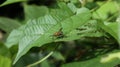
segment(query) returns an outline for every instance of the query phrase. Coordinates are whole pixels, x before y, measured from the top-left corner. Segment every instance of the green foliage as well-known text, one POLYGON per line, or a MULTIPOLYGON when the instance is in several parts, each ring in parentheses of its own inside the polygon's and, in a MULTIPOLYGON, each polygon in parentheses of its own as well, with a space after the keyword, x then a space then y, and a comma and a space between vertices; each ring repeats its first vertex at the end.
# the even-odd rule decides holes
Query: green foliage
MULTIPOLYGON (((58 17, 56 15, 46 15, 43 17, 37 18, 39 19, 29 20, 29 21, 26 25, 24 30, 23 28, 24 33, 20 35, 24 35, 23 36, 20 41, 19 44, 19 50, 17 56, 15 60, 15 62, 23 55, 31 48, 35 46, 39 46, 39 47, 47 43, 53 42, 58 40, 57 39, 55 40, 54 40, 52 35, 56 32, 61 28, 62 28, 62 30, 65 36, 68 36, 67 39, 69 39, 69 36, 68 35, 70 35, 69 32, 82 25, 86 22, 87 22, 90 17, 90 13, 87 11, 86 11, 82 13, 77 14, 79 15, 74 15, 68 18, 61 21, 60 19, 62 18, 57 18, 58 17), (54 18, 55 16, 56 16, 56 18, 54 18), (79 22, 76 21, 81 21, 79 22)), ((71 40, 73 39, 71 38, 70 38, 71 40)))
MULTIPOLYGON (((0 33, 6 41, 5 43, 2 39, 2 42, 4 43, 0 43, 0 63, 1 67, 11 67, 11 63, 15 67, 31 66, 34 61, 40 60, 32 65, 37 65, 34 67, 56 67, 57 65, 63 67, 94 67, 113 67, 119 64, 120 63, 120 59, 116 59, 116 58, 120 58, 119 55, 120 55, 119 51, 118 46, 120 43, 120 24, 119 9, 120 4, 119 0, 112 1, 112 0, 105 1, 95 0, 41 0, 37 1, 21 0, 8 0, 3 3, 0 6, 1 7, 5 6, 9 7, 11 5, 7 5, 9 4, 18 3, 16 2, 21 2, 20 7, 23 7, 22 18, 18 18, 18 17, 11 19, 10 19, 6 17, 0 17, 0 33), (48 55, 51 50, 53 54, 48 55), (115 51, 113 50, 117 50, 116 53, 112 53, 115 51), (25 22, 25 24, 21 24, 21 22, 25 22), (5 39, 8 34, 10 35, 5 39), (108 55, 105 58, 104 55, 108 55), (18 19, 20 20, 16 20, 16 18, 18 19), (18 46, 18 51, 17 49, 18 46)), ((13 15, 15 15, 14 12, 13 15)))

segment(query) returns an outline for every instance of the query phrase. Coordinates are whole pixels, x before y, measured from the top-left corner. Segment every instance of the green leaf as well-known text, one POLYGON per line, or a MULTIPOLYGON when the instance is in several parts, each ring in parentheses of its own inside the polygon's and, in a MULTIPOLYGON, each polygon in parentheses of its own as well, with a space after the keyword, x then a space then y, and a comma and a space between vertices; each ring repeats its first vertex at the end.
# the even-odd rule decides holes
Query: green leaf
POLYGON ((2 5, 1 3, 0 7, 10 4, 19 2, 28 1, 26 0, 9 0, 5 1, 2 5))
POLYGON ((0 55, 0 67, 11 67, 11 60, 8 58, 4 57, 0 55))
MULTIPOLYGON (((17 45, 21 39, 22 39, 24 35, 23 36, 24 31, 23 31, 25 28, 25 26, 23 26, 18 29, 16 29, 12 31, 7 39, 6 43, 4 44, 9 48, 14 45, 17 45)), ((51 11, 51 15, 53 15, 53 16, 56 20, 54 21, 60 21, 66 18, 66 17, 70 17, 68 16, 72 15, 72 12, 68 11, 71 10, 63 3, 59 4, 62 5, 64 5, 66 7, 61 9, 65 9, 63 10, 57 9, 53 9, 49 11, 51 11), (65 10, 66 10, 67 11, 63 11, 65 10), (60 19, 57 19, 58 18, 60 19)), ((36 10, 38 11, 38 8, 40 11, 41 8, 45 8, 46 10, 46 7, 42 7, 34 6, 35 9, 32 11, 31 10, 29 14, 31 13, 32 14, 33 11, 36 10)), ((28 10, 25 11, 27 12, 29 10, 31 9, 29 8, 34 8, 31 6, 27 6, 26 4, 26 9, 29 9, 28 10)), ((52 19, 48 19, 47 21, 46 19, 46 22, 50 20, 52 19)), ((40 30, 37 32, 42 32, 40 30)), ((38 17, 37 15, 36 18, 38 17)), ((33 12, 33 14, 34 14, 34 13, 33 12)), ((35 14, 36 14, 36 13, 35 12, 35 14)), ((27 13, 27 15, 28 15, 28 14, 27 13)), ((32 15, 30 15, 30 16, 31 16, 32 15)), ((40 15, 39 14, 39 16, 40 16, 40 15)), ((34 15, 34 17, 35 17, 35 16, 34 15)), ((46 18, 47 18, 47 17, 46 16, 46 18)), ((51 20, 51 22, 52 22, 52 21, 51 20)), ((48 25, 49 25, 49 24, 48 23, 48 25)), ((43 24, 43 26, 44 26, 44 25, 43 24)), ((46 24, 46 26, 47 26, 47 25, 46 24)), ((33 33, 34 33, 34 32, 33 31, 33 33)), ((37 36, 38 36, 38 35, 37 34, 37 36)))
POLYGON ((120 52, 114 53, 116 52, 112 53, 107 54, 108 55, 107 56, 106 55, 106 54, 101 56, 97 57, 94 58, 89 60, 78 62, 74 62, 62 65, 61 67, 74 67, 72 66, 77 67, 113 67, 120 63, 120 58, 118 59, 119 56, 118 53, 120 54, 120 52), (108 62, 103 62, 103 60, 106 61, 108 62), (107 57, 105 57, 103 56, 106 56, 107 57))
POLYGON ((25 3, 24 7, 24 11, 26 20, 31 19, 40 18, 38 17, 43 16, 49 13, 49 11, 47 7, 46 6, 42 6, 30 5, 26 5, 25 3))
POLYGON ((63 33, 66 34, 78 27, 81 26, 86 23, 91 16, 90 12, 84 11, 86 12, 81 13, 77 15, 74 15, 66 19, 62 20, 59 20, 62 18, 60 18, 55 15, 54 16, 52 15, 47 15, 43 17, 38 18, 40 19, 29 20, 25 27, 26 28, 22 31, 25 33, 20 35, 24 35, 22 39, 20 40, 19 45, 19 50, 16 58, 14 62, 14 63, 23 55, 27 52, 28 52, 29 49, 35 46, 39 46, 39 47, 47 43, 53 42, 58 39, 53 39, 55 38, 57 38, 53 36, 54 33, 58 31, 62 28, 63 33))
POLYGON ((6 32, 8 33, 12 31, 14 29, 18 28, 21 24, 18 22, 14 20, 7 18, 0 17, 0 29, 1 29, 6 32))
MULTIPOLYGON (((64 35, 68 35, 71 31, 78 27, 82 26, 83 24, 88 23, 86 22, 90 19, 91 15, 89 10, 86 10, 88 11, 82 9, 77 12, 81 12, 76 14, 78 15, 74 15, 70 9, 63 3, 59 3, 59 5, 61 9, 59 9, 51 10, 50 14, 44 16, 37 19, 33 19, 29 20, 27 24, 11 32, 10 36, 8 38, 6 43, 7 47, 10 47, 14 45, 19 43, 19 48, 17 56, 14 62, 14 63, 22 56, 27 52, 28 52, 29 49, 35 46, 38 46, 39 47, 45 44, 59 40, 60 39, 56 39, 56 38, 53 34, 58 31, 62 28, 63 33, 64 35)), ((73 40, 75 39, 69 38, 67 39, 73 40)), ((64 39, 63 40, 64 42, 64 39)))

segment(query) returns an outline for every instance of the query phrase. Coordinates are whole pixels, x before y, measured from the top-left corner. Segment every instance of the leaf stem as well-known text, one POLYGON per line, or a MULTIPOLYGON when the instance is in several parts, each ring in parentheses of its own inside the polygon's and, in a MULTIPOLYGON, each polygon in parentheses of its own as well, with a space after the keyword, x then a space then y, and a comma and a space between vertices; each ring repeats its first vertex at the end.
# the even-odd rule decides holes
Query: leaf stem
POLYGON ((42 59, 34 63, 27 66, 25 67, 31 67, 36 65, 40 63, 45 60, 53 54, 53 52, 52 50, 49 54, 42 59))

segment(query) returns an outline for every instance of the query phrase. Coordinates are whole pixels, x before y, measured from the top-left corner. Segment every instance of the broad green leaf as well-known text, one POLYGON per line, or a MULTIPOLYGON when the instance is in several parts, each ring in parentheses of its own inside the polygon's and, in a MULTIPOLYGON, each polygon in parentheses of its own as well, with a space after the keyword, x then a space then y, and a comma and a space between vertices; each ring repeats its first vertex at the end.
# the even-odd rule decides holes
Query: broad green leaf
MULTIPOLYGON (((63 34, 66 35, 68 34, 73 30, 78 27, 82 26, 84 24, 90 19, 91 15, 89 10, 88 9, 83 11, 83 9, 84 9, 86 8, 81 8, 81 9, 77 11, 77 15, 74 15, 70 9, 66 6, 67 5, 63 3, 59 3, 59 7, 62 9, 51 10, 50 14, 44 16, 37 19, 32 19, 28 21, 26 25, 23 26, 18 29, 13 31, 8 38, 7 43, 8 41, 8 47, 10 47, 14 44, 17 44, 19 41, 19 49, 16 57, 14 63, 22 56, 27 52, 28 52, 29 49, 35 46, 38 46, 39 47, 45 44, 59 40, 54 36, 53 36, 55 32, 59 31, 62 27, 63 34)), ((73 40, 75 39, 70 39, 73 40)))
POLYGON ((63 34, 66 35, 76 28, 81 26, 87 22, 90 18, 91 16, 90 11, 82 11, 82 12, 76 15, 71 16, 66 18, 61 18, 58 16, 53 14, 51 15, 46 15, 37 19, 31 20, 30 19, 26 25, 25 24, 25 29, 23 31, 24 33, 20 35, 23 35, 23 37, 20 41, 19 44, 19 50, 15 59, 14 63, 18 61, 17 60, 27 52, 29 51, 29 49, 35 46, 41 47, 42 45, 52 42, 57 41, 56 37, 52 35, 54 34, 54 33, 58 31, 62 28, 63 34))
POLYGON ((9 0, 5 1, 2 5, 1 3, 0 7, 10 4, 19 2, 28 1, 26 0, 9 0))
POLYGON ((120 63, 120 59, 116 58, 120 55, 117 55, 120 53, 109 53, 111 54, 107 54, 97 57, 96 57, 92 59, 86 60, 79 62, 74 62, 62 65, 61 67, 74 67, 72 66, 77 67, 113 67, 119 64, 120 63), (108 62, 103 62, 103 61, 107 61, 108 62), (106 57, 104 57, 105 55, 106 57), (106 56, 106 55, 107 55, 108 56, 106 56))
POLYGON ((4 31, 9 33, 10 32, 14 29, 18 28, 21 24, 18 22, 14 20, 7 18, 0 17, 0 29, 2 29, 4 31))
MULTIPOLYGON (((49 12, 47 11, 46 12, 44 10, 48 10, 48 8, 44 6, 39 7, 37 6, 32 6, 24 5, 26 18, 31 19, 38 18, 38 17, 43 15, 40 13, 36 13, 36 11, 41 12, 45 12, 44 15, 43 16, 47 13, 49 12)), ((62 20, 67 17, 71 16, 73 13, 69 11, 71 10, 63 3, 60 3, 59 6, 60 6, 64 5, 62 6, 66 6, 63 8, 61 7, 61 9, 54 9, 50 10, 51 12, 50 11, 51 15, 53 15, 54 19, 55 17, 57 22, 58 21, 62 20), (64 11, 65 10, 67 11, 64 11), (60 19, 57 19, 58 18, 60 19)), ((14 45, 17 45, 19 41, 19 39, 20 41, 23 35, 21 34, 23 34, 24 26, 20 27, 19 29, 15 30, 12 31, 9 36, 6 42, 6 46, 9 48, 14 45)))
POLYGON ((11 67, 11 60, 8 58, 0 55, 0 67, 11 67))
POLYGON ((28 19, 32 19, 39 18, 41 16, 43 16, 49 13, 49 11, 47 7, 46 6, 42 6, 30 5, 26 5, 25 3, 24 8, 25 17, 28 21, 28 19))

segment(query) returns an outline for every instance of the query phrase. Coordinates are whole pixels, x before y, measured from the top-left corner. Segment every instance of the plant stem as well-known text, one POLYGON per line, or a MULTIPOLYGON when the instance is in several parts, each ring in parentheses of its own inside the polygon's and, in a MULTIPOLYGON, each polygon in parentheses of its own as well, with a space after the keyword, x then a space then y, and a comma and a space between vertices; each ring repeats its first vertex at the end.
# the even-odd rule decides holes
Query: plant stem
POLYGON ((52 55, 53 53, 53 52, 52 50, 49 54, 42 59, 34 63, 27 66, 25 67, 31 67, 36 65, 42 62, 52 55))

